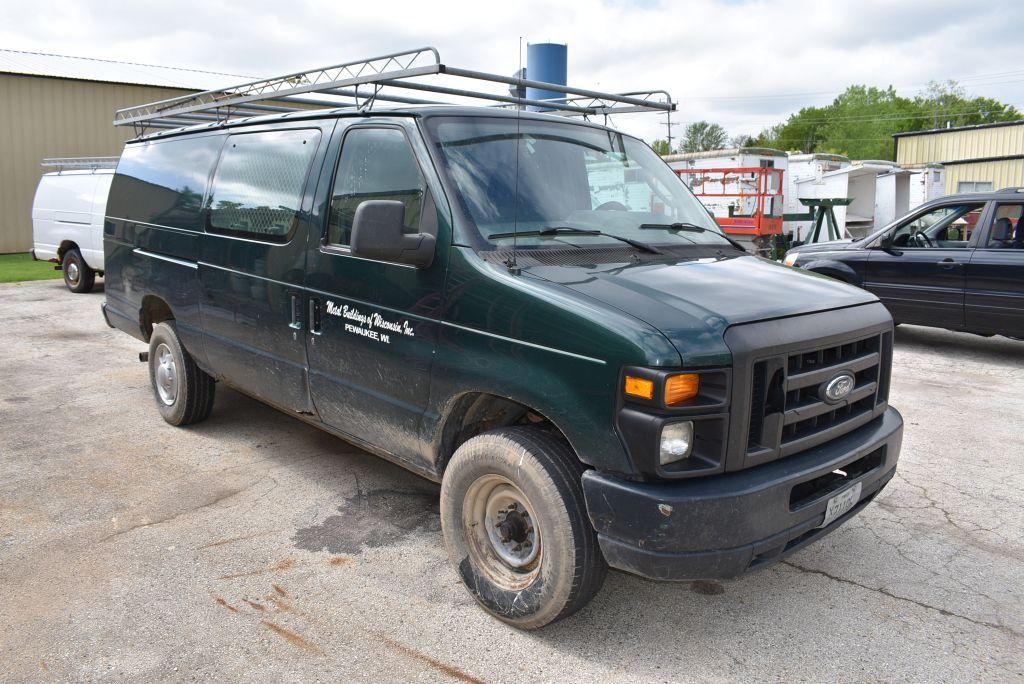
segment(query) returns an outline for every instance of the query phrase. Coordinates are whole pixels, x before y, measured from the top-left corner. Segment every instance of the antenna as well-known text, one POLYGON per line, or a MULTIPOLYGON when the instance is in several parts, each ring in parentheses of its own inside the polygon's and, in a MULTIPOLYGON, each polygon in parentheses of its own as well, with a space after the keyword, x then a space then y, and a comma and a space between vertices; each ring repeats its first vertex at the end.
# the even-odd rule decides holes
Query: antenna
MULTIPOLYGON (((516 133, 515 182, 515 189, 514 193, 515 201, 513 213, 513 224, 512 249, 511 254, 506 263, 509 272, 514 275, 519 275, 521 272, 518 266, 516 257, 517 251, 518 209, 518 204, 519 196, 518 192, 519 170, 520 138, 520 123, 522 108, 522 104, 516 106, 516 123, 517 129, 516 133)), ((519 71, 517 72, 520 78, 525 78, 522 69, 522 45, 523 39, 521 35, 519 38, 519 71)))

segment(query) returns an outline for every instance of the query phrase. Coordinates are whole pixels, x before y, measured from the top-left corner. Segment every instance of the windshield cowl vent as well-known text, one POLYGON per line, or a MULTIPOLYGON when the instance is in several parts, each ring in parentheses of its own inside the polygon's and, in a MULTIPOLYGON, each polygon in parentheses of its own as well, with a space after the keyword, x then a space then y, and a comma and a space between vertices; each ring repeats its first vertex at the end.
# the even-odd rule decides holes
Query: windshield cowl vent
POLYGON ((740 256, 728 246, 687 245, 669 246, 658 244, 658 248, 663 254, 655 254, 643 252, 624 245, 620 246, 569 248, 535 248, 503 249, 479 252, 487 262, 498 265, 506 265, 514 255, 517 266, 521 268, 528 268, 534 266, 583 266, 603 264, 632 264, 740 256))

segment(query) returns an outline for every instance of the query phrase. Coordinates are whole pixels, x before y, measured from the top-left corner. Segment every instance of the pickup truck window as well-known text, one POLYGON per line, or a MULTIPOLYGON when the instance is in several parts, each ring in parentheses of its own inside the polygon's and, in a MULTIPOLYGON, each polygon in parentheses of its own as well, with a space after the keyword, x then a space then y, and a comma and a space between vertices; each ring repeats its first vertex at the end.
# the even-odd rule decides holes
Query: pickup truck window
POLYGON ((320 131, 304 129, 240 134, 229 137, 214 179, 210 199, 210 230, 271 242, 286 242, 292 233, 300 207, 304 185, 320 138, 320 131))
POLYGON ((441 117, 428 120, 428 128, 442 154, 442 167, 467 213, 484 239, 503 247, 511 246, 511 233, 534 231, 534 236, 515 237, 520 248, 563 247, 568 243, 589 246, 614 243, 610 236, 657 244, 728 244, 713 220, 692 193, 652 150, 639 140, 605 129, 576 124, 501 117, 441 117), (554 239, 541 231, 556 227, 581 229, 590 233, 560 234, 554 239), (696 229, 681 231, 670 227, 682 223, 696 229), (655 231, 649 228, 656 225, 666 229, 655 231))
POLYGON ((391 200, 403 202, 405 209, 403 232, 416 233, 419 228, 425 185, 412 151, 402 131, 396 128, 357 127, 348 131, 344 139, 333 188, 328 229, 328 243, 345 246, 349 244, 355 210, 361 202, 368 200, 391 200))

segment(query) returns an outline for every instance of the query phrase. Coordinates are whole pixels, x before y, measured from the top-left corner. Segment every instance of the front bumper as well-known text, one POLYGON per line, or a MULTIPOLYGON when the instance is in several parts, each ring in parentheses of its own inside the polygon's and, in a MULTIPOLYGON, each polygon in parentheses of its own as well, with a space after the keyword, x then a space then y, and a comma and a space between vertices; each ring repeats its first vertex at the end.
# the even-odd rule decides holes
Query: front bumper
POLYGON ((830 442, 783 459, 740 471, 670 483, 634 483, 590 469, 584 474, 583 483, 588 512, 609 566, 652 579, 674 581, 733 577, 777 561, 837 528, 865 507, 894 476, 902 439, 903 421, 896 409, 888 408, 879 418, 830 442), (823 522, 828 499, 858 482, 862 485, 858 504, 825 528, 817 528, 823 522), (838 469, 846 469, 847 478, 829 475, 838 469))

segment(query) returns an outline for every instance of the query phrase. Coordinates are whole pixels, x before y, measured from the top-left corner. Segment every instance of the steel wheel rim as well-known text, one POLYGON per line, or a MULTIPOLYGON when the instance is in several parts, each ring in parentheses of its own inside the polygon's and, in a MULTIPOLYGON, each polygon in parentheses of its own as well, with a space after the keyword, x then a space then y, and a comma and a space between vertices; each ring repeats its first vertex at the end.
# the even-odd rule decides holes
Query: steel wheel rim
POLYGON ((507 478, 496 474, 487 474, 474 481, 467 491, 463 507, 469 550, 477 567, 481 569, 496 583, 508 589, 517 589, 530 584, 539 571, 543 547, 539 521, 533 507, 522 490, 507 478))
POLYGON ((74 261, 69 261, 67 268, 67 274, 69 282, 73 284, 77 284, 80 276, 80 270, 78 264, 74 261))
POLYGON ((178 378, 175 361, 170 349, 165 343, 161 343, 156 350, 155 384, 159 398, 165 405, 170 406, 175 403, 178 391, 178 378))

